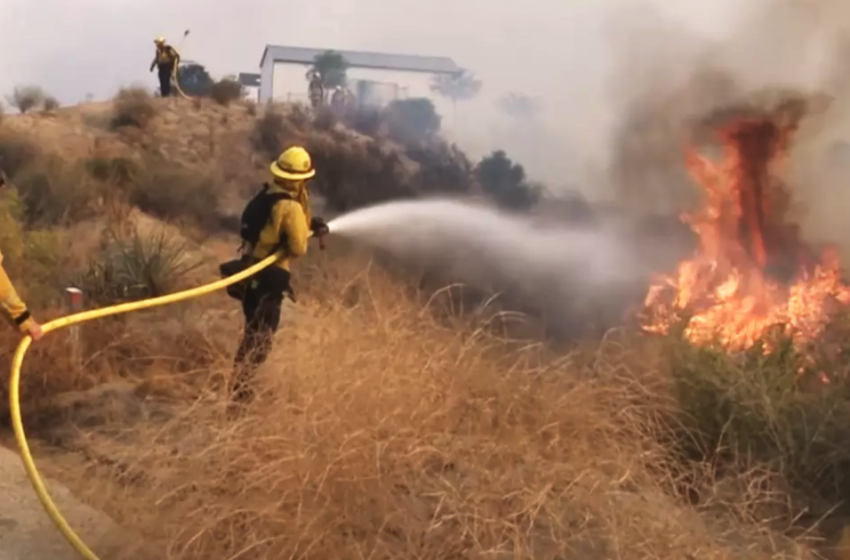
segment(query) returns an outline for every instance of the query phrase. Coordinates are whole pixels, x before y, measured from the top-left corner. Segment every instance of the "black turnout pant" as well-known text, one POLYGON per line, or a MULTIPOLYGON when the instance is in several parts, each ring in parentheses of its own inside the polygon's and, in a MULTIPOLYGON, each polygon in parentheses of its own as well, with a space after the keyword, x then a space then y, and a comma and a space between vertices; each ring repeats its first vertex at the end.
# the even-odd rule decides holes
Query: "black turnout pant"
POLYGON ((264 292, 255 288, 247 290, 242 304, 245 321, 245 325, 243 337, 235 358, 233 381, 231 392, 232 400, 243 402, 250 401, 254 395, 252 382, 257 370, 267 359, 272 347, 273 337, 279 327, 284 294, 264 292))
POLYGON ((161 97, 169 97, 171 94, 171 81, 174 69, 174 63, 168 63, 166 64, 162 64, 158 66, 158 73, 160 85, 160 89, 161 97))

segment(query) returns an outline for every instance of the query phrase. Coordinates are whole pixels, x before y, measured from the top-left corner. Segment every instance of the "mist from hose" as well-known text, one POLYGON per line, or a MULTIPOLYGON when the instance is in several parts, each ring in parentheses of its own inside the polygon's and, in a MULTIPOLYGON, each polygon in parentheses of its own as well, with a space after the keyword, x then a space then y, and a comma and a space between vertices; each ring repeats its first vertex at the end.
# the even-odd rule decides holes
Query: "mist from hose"
POLYGON ((465 281, 476 280, 491 283, 508 282, 530 295, 541 296, 540 290, 547 291, 546 297, 551 303, 553 295, 574 299, 584 293, 598 293, 645 281, 645 269, 623 235, 614 228, 602 226, 545 226, 532 222, 530 218, 509 214, 487 207, 451 200, 420 200, 387 203, 355 211, 332 220, 329 225, 330 233, 357 239, 389 251, 404 260, 425 266, 434 265, 451 271, 455 279, 465 281))

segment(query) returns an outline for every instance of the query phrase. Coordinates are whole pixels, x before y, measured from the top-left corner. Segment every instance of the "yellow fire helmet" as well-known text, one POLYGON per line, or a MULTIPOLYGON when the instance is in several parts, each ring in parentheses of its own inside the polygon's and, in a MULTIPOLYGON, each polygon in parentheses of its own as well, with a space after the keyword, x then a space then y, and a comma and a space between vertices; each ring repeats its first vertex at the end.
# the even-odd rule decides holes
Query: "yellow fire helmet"
POLYGON ((156 45, 160 46, 165 44, 165 38, 160 36, 155 39, 154 42, 156 45))
POLYGON ((274 176, 282 179, 295 181, 309 179, 315 175, 315 169, 313 169, 311 157, 307 150, 300 146, 293 146, 281 153, 277 160, 272 163, 270 167, 270 171, 274 176))

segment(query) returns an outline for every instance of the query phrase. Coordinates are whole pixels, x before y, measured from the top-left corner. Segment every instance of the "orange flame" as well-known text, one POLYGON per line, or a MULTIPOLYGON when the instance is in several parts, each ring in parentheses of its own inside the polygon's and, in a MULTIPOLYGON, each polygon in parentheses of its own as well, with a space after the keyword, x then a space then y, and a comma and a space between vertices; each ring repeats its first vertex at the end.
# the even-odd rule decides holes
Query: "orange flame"
POLYGON ((681 263, 676 274, 662 278, 650 287, 645 299, 644 330, 666 334, 675 323, 685 322, 684 336, 694 344, 718 344, 728 351, 739 351, 752 347, 772 328, 779 328, 799 346, 817 338, 823 332, 836 305, 850 303, 850 289, 841 283, 838 255, 832 248, 817 255, 801 241, 797 227, 784 223, 788 200, 781 183, 774 176, 772 167, 782 159, 794 127, 781 125, 770 118, 741 118, 720 128, 718 134, 723 154, 719 162, 712 161, 692 147, 687 150, 686 163, 691 177, 704 191, 705 203, 697 212, 682 216, 698 237, 698 249, 694 257, 681 263))

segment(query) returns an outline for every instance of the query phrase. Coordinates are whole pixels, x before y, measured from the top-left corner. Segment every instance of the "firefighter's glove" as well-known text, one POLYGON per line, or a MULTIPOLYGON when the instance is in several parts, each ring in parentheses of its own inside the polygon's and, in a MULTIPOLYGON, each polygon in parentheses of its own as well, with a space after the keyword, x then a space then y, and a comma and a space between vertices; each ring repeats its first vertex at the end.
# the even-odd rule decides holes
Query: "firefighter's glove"
POLYGON ((327 224, 323 218, 315 217, 311 219, 310 225, 310 229, 315 237, 319 238, 329 233, 329 228, 327 224))

